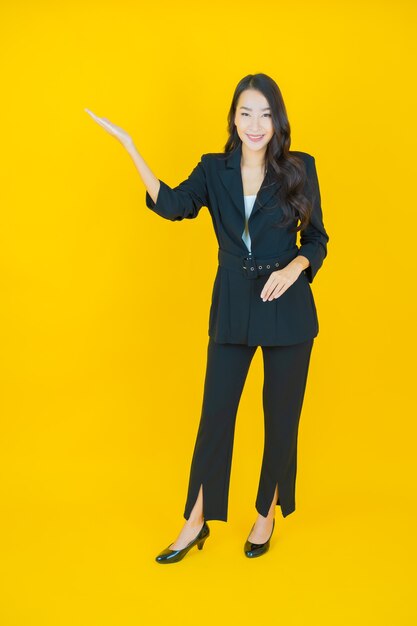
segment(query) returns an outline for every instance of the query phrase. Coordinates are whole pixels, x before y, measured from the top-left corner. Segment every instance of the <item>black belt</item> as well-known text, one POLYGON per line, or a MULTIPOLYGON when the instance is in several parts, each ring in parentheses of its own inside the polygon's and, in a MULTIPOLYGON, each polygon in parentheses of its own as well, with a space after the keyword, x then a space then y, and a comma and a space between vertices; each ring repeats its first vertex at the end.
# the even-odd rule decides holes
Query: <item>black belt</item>
POLYGON ((218 257, 219 265, 232 270, 236 270, 249 279, 253 279, 259 276, 266 275, 285 266, 298 255, 299 249, 300 248, 296 247, 282 252, 273 257, 263 258, 255 258, 253 254, 249 253, 245 256, 235 255, 220 248, 218 250, 218 257))

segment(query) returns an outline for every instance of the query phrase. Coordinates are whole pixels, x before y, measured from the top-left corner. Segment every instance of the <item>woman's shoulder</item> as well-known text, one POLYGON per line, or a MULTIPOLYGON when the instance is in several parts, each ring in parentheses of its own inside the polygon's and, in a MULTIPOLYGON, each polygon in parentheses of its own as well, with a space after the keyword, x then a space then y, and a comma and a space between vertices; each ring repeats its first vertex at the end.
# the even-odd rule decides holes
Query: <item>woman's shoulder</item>
POLYGON ((204 153, 201 157, 202 160, 207 160, 205 161, 212 160, 223 160, 228 158, 228 153, 222 152, 215 152, 213 153, 204 153))
POLYGON ((314 156, 309 153, 301 151, 291 150, 288 152, 292 155, 297 156, 301 158, 306 162, 314 160, 314 156))

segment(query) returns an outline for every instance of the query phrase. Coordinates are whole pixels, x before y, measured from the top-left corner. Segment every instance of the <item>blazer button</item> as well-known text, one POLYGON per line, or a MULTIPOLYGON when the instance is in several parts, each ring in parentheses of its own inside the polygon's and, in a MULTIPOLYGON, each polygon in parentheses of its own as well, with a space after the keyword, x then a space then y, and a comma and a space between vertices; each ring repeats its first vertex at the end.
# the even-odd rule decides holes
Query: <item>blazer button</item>
POLYGON ((262 265, 261 265, 257 267, 260 269, 262 269, 262 265))
POLYGON ((265 266, 267 267, 268 270, 270 267, 270 265, 265 266))
POLYGON ((278 268, 279 264, 278 262, 274 264, 276 265, 274 266, 277 266, 278 268))

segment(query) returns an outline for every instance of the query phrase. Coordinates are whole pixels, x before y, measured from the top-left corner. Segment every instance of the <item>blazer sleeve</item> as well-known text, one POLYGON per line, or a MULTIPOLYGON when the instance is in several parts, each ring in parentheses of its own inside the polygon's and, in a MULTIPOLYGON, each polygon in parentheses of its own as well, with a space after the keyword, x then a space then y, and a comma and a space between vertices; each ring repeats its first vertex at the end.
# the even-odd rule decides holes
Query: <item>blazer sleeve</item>
POLYGON ((305 271, 309 282, 312 283, 315 276, 322 265, 324 260, 327 255, 327 244, 330 238, 324 226, 319 185, 315 161, 314 157, 310 155, 307 164, 307 187, 306 194, 312 203, 312 210, 311 219, 306 228, 300 231, 300 246, 298 254, 304 256, 309 260, 310 264, 305 271))
POLYGON ((204 162, 204 155, 202 155, 199 162, 188 176, 188 178, 172 189, 167 183, 160 179, 160 187, 155 204, 147 190, 146 192, 146 206, 162 217, 173 221, 196 218, 202 206, 208 206, 208 197, 206 176, 204 162))

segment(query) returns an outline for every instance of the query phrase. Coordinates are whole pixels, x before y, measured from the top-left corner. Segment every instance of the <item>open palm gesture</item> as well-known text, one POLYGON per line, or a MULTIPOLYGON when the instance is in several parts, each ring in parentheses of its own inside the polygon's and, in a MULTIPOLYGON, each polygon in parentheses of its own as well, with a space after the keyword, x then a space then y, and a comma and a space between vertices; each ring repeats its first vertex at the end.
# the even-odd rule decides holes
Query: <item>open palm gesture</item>
POLYGON ((87 108, 84 110, 102 127, 110 134, 116 138, 121 143, 126 147, 132 144, 133 140, 127 132, 120 127, 111 122, 105 117, 100 117, 96 115, 91 111, 87 108))

